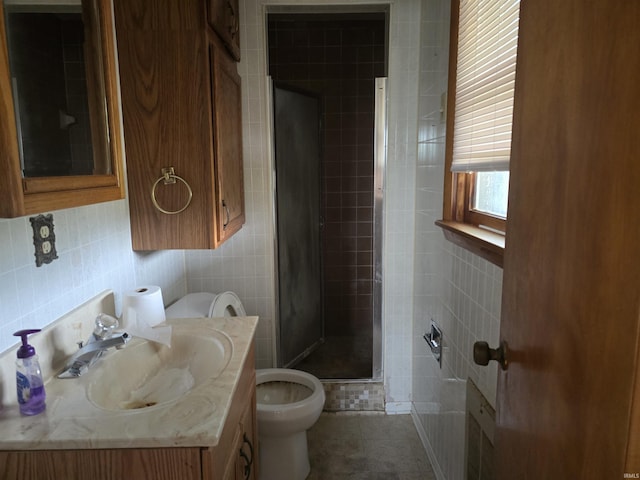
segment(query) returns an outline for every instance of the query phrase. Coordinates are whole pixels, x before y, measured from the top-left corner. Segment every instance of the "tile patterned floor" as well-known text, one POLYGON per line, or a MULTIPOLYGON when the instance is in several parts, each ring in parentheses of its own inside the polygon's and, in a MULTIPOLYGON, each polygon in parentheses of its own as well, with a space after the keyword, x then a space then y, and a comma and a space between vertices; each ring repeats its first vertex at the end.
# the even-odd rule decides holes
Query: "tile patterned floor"
POLYGON ((317 423, 308 432, 309 455, 312 471, 306 480, 432 480, 436 479, 410 415, 323 413, 317 423))
POLYGON ((329 380, 323 380, 322 383, 325 393, 325 402, 323 410, 326 412, 347 412, 370 411, 385 412, 385 394, 383 382, 353 381, 346 382, 342 381, 333 382, 329 380))

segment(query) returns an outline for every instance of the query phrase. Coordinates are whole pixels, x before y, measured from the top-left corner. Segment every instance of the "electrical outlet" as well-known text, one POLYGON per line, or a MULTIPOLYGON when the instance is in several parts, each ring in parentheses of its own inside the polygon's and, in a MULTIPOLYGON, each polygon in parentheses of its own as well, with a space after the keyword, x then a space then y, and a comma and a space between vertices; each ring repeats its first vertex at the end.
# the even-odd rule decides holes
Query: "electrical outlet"
POLYGON ((30 217, 30 221, 33 229, 33 238, 35 250, 36 266, 39 267, 43 264, 47 264, 58 258, 55 246, 55 238, 53 220, 52 214, 42 215, 42 214, 35 217, 30 217))

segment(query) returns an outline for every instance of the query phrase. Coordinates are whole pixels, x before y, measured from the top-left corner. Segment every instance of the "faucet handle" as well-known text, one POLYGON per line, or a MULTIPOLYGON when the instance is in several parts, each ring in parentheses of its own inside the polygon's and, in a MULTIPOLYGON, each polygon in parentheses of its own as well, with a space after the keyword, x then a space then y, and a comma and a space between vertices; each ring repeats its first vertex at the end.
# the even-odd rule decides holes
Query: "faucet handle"
POLYGON ((92 334, 98 339, 103 339, 110 336, 113 332, 119 325, 119 321, 114 317, 105 313, 101 313, 96 316, 95 322, 95 328, 92 334))

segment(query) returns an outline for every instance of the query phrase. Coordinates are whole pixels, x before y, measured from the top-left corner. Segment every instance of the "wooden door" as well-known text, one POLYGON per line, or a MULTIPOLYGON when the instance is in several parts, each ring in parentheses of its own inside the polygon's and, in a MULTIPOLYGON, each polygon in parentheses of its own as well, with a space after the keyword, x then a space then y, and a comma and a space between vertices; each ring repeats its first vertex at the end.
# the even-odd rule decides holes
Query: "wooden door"
POLYGON ((509 344, 509 368, 498 376, 496 453, 499 479, 623 479, 625 474, 640 474, 640 378, 638 374, 640 288, 640 2, 597 0, 522 0, 513 134, 511 179, 504 273, 501 338, 509 344))

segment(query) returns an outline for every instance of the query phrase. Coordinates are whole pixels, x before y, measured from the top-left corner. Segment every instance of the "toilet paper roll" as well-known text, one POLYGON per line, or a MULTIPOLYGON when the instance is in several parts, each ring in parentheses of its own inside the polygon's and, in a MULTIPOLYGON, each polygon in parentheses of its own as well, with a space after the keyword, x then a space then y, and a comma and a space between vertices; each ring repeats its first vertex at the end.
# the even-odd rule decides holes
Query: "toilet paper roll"
POLYGON ((123 308, 122 310, 124 323, 123 328, 140 327, 140 322, 152 327, 165 321, 165 315, 164 304, 161 290, 159 286, 143 286, 125 293, 123 297, 123 308))

